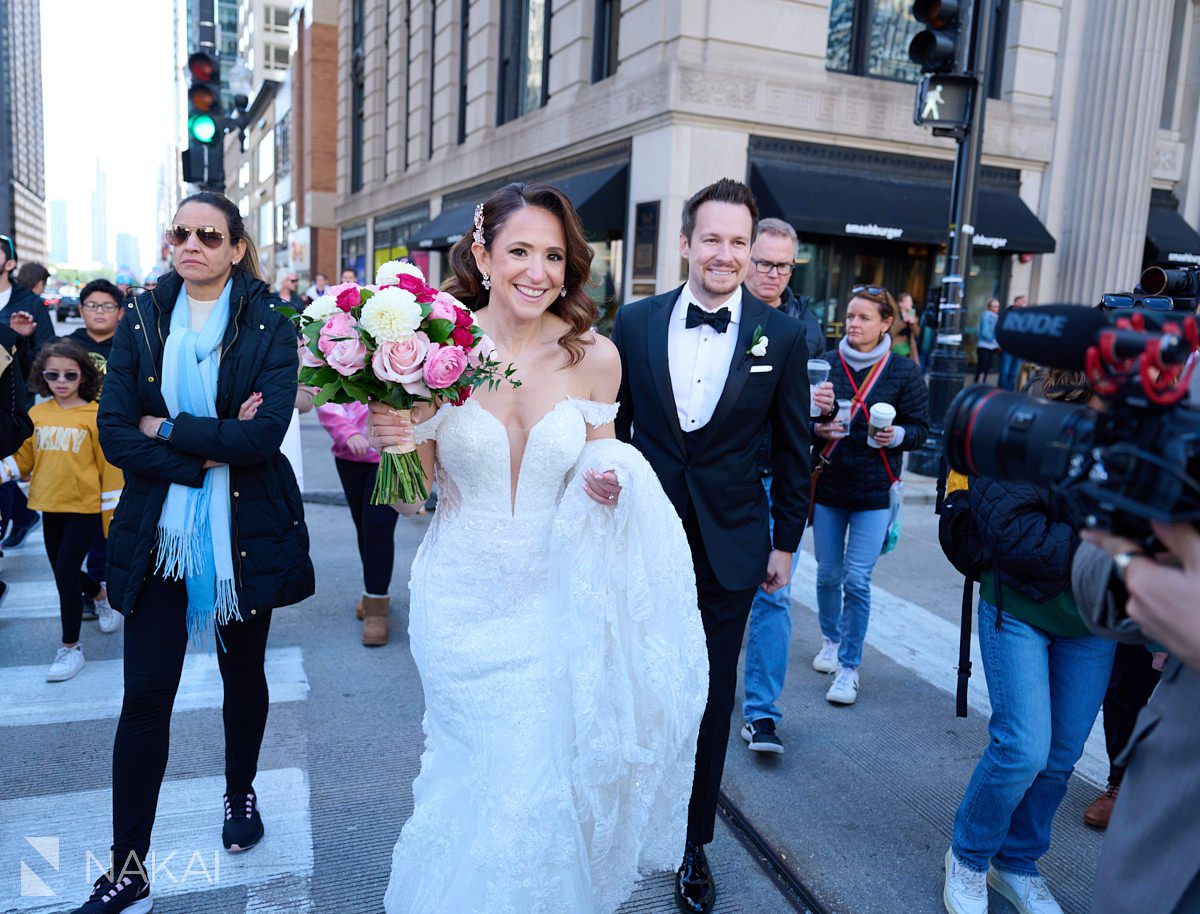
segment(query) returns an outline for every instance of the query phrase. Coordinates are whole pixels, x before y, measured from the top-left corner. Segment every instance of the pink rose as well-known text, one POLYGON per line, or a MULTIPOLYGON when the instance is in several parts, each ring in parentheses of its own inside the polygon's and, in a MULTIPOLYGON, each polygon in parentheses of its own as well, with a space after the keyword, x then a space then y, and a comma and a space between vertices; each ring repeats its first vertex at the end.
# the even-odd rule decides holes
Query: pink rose
POLYGON ((492 340, 485 333, 479 338, 474 347, 470 352, 471 361, 473 365, 479 365, 495 354, 495 346, 492 340))
POLYGON ((445 389, 457 382, 468 366, 469 360, 467 352, 459 346, 431 344, 425 362, 423 374, 425 382, 433 389, 445 389))
POLYGON ((384 381, 402 384, 421 380, 422 374, 422 364, 430 345, 428 337, 425 333, 418 331, 406 340, 382 342, 376 349, 372 358, 372 368, 376 377, 384 381))
POLYGON ((432 399, 432 393, 427 385, 421 379, 409 382, 403 382, 401 385, 404 390, 415 397, 422 398, 428 400, 432 399))
POLYGON ((316 368, 324 367, 326 363, 320 356, 312 352, 308 345, 302 346, 301 365, 305 367, 316 368))
POLYGON ((429 319, 434 320, 441 319, 457 325, 459 308, 454 298, 447 293, 438 291, 431 304, 432 308, 429 319))
POLYGON ((324 356, 328 365, 340 374, 347 376, 353 375, 364 368, 366 363, 367 350, 358 333, 356 321, 349 314, 339 313, 328 319, 320 331, 318 342, 318 347, 324 356))

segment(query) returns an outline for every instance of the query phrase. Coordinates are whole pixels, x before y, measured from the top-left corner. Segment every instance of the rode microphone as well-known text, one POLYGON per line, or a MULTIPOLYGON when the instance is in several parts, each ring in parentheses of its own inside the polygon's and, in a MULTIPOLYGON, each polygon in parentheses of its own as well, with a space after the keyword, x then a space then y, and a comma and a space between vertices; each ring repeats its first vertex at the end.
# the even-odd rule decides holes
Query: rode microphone
POLYGON ((1088 349, 1101 343, 1102 335, 1106 338, 1104 348, 1117 359, 1133 359, 1142 354, 1153 341, 1160 341, 1158 355, 1163 364, 1184 364, 1192 352, 1192 345, 1175 334, 1144 333, 1115 327, 1109 314, 1098 308, 1075 305, 1049 305, 1010 309, 1000 318, 995 337, 1004 351, 1037 364, 1072 370, 1085 370, 1088 366, 1088 349))

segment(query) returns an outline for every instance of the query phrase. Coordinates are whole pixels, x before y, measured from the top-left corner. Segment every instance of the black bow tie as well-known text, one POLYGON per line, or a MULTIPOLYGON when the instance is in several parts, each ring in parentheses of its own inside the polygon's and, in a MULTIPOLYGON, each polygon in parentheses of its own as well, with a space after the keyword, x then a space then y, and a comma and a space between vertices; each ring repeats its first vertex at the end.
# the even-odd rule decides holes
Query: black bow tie
POLYGON ((691 302, 688 307, 686 319, 686 328, 690 329, 705 324, 710 325, 717 333, 725 333, 731 321, 731 310, 727 307, 723 307, 714 312, 708 311, 691 302))

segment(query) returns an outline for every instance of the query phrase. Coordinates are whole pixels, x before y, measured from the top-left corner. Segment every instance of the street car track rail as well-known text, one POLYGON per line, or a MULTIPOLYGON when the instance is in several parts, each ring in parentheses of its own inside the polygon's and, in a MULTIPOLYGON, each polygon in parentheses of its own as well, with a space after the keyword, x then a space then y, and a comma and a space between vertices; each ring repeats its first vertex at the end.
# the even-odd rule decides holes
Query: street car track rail
POLYGON ((718 808, 719 814, 731 828, 737 838, 788 899, 794 910, 803 914, 830 914, 829 910, 804 883, 800 877, 779 854, 730 797, 722 790, 719 795, 718 808))

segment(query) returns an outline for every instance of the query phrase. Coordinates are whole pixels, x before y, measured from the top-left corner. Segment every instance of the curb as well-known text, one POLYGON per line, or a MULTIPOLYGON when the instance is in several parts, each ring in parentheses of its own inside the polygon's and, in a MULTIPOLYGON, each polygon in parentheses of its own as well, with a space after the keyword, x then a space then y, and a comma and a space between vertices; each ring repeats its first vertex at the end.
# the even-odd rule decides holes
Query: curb
MULTIPOLYGON (((303 491, 302 496, 303 502, 311 504, 339 506, 346 506, 347 502, 344 493, 339 490, 325 489, 319 490, 303 491)), ((927 506, 932 506, 936 504, 936 493, 915 491, 906 493, 903 501, 904 505, 927 506)))

